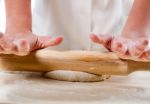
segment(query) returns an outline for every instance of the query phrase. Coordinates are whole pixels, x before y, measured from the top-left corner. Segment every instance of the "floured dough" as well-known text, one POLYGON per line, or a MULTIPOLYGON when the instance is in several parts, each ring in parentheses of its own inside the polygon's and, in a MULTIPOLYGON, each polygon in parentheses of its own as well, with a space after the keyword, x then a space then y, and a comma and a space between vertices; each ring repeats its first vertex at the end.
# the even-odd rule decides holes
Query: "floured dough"
POLYGON ((106 76, 102 75, 97 75, 84 72, 76 71, 70 71, 58 70, 54 70, 56 71, 47 72, 45 75, 46 77, 58 80, 66 81, 79 82, 90 82, 101 81, 110 77, 109 75, 104 75, 106 76))

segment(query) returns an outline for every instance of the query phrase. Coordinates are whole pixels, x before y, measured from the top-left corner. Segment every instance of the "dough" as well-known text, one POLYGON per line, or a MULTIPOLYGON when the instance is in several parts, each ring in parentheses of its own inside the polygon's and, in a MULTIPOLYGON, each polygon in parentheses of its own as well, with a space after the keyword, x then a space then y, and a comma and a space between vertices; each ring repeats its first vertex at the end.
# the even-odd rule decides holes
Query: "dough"
POLYGON ((66 81, 79 82, 89 82, 104 81, 102 80, 107 79, 111 76, 107 75, 97 75, 84 72, 76 71, 70 71, 58 70, 54 70, 56 71, 47 72, 45 75, 46 77, 58 80, 66 81))

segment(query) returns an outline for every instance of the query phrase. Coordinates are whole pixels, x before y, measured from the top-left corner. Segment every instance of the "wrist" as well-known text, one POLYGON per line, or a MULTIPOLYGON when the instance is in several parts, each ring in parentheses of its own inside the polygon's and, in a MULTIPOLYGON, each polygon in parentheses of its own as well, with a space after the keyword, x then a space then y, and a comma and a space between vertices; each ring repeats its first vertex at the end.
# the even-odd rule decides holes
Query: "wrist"
POLYGON ((17 16, 11 16, 7 17, 6 22, 6 28, 5 32, 10 34, 14 34, 30 31, 31 33, 32 29, 32 24, 31 17, 23 16, 25 15, 21 15, 19 16, 15 17, 17 16))
POLYGON ((22 33, 31 32, 33 31, 29 28, 19 28, 21 27, 17 28, 12 27, 14 28, 10 27, 9 27, 7 28, 6 29, 5 33, 10 35, 22 33))
POLYGON ((148 27, 146 26, 136 27, 138 26, 132 26, 128 25, 130 26, 125 27, 122 33, 122 36, 128 38, 134 38, 132 39, 139 38, 145 38, 149 37, 148 31, 149 31, 148 27))

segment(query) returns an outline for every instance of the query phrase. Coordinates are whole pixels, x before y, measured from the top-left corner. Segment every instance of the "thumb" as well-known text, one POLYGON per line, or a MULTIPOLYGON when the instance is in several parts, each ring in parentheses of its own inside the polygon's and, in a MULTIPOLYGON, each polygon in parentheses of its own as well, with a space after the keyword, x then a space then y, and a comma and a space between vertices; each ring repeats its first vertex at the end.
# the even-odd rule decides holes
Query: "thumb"
POLYGON ((95 34, 90 34, 90 38, 93 42, 98 43, 100 43, 100 41, 97 35, 95 34))
POLYGON ((51 46, 55 46, 59 44, 63 41, 63 38, 61 37, 57 37, 45 36, 41 36, 43 37, 38 37, 38 41, 41 47, 41 48, 45 48, 51 46))

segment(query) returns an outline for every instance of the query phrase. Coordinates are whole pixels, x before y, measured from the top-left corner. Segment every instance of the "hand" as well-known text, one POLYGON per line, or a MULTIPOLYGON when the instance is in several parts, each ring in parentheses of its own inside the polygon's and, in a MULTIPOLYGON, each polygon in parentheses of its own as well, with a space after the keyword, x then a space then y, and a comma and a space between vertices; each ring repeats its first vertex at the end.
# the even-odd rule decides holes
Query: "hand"
POLYGON ((100 35, 92 34, 90 37, 92 41, 96 43, 101 44, 110 51, 117 53, 118 56, 123 59, 130 59, 136 61, 150 61, 150 49, 146 48, 148 47, 148 39, 146 38, 139 38, 135 39, 137 38, 132 39, 123 37, 115 37, 108 35, 100 35))
POLYGON ((13 34, 6 34, 0 33, 0 53, 5 54, 13 54, 22 56, 30 54, 30 52, 40 49, 45 48, 50 46, 54 46, 57 45, 62 42, 63 38, 62 37, 58 37, 44 36, 37 36, 35 35, 31 32, 23 32, 25 33, 13 34))

